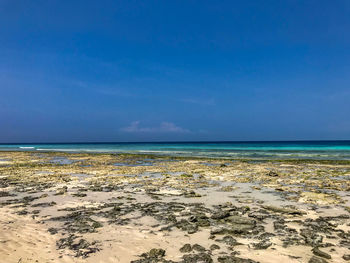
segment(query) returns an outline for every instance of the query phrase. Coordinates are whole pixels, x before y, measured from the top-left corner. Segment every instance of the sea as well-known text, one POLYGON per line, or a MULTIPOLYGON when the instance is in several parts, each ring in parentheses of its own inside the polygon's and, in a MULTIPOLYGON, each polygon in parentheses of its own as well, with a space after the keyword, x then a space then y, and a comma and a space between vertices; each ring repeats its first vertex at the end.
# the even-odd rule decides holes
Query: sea
POLYGON ((255 159, 259 160, 270 159, 303 159, 326 160, 350 160, 350 140, 345 141, 252 141, 212 142, 148 142, 94 143, 30 143, 8 144, 0 144, 0 151, 22 151, 45 152, 51 151, 54 152, 83 152, 106 153, 127 153, 150 154, 174 156, 223 158, 232 159, 255 159))

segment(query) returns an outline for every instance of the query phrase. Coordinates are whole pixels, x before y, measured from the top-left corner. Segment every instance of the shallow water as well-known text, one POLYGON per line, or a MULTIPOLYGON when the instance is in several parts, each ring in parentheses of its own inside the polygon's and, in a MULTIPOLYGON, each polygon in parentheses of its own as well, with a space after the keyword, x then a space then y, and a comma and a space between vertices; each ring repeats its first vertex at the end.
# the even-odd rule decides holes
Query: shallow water
POLYGON ((260 160, 269 159, 287 159, 350 160, 350 141, 293 141, 291 142, 273 141, 271 142, 191 142, 171 143, 167 142, 161 143, 80 143, 76 144, 72 143, 64 144, 57 143, 53 144, 0 144, 0 150, 33 151, 37 152, 50 151, 75 152, 95 152, 118 153, 132 153, 153 154, 175 156, 193 156, 206 157, 248 159, 256 159, 260 160))

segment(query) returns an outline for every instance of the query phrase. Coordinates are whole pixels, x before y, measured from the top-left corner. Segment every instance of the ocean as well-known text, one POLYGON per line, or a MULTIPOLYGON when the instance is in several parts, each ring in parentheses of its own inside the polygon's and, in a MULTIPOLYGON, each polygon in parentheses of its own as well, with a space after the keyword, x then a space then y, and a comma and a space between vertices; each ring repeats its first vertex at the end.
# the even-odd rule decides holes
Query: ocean
POLYGON ((350 141, 257 141, 251 142, 180 142, 118 143, 64 143, 14 144, 0 144, 0 151, 7 151, 9 150, 42 152, 46 151, 71 152, 82 152, 131 153, 152 154, 176 156, 186 156, 209 157, 221 158, 244 159, 304 159, 327 160, 350 160, 350 141))

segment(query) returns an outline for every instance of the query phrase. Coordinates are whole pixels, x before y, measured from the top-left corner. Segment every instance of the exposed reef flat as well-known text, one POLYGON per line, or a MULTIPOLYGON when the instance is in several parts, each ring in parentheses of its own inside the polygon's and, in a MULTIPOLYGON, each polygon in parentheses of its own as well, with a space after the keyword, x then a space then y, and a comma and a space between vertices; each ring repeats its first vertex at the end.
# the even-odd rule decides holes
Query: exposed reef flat
POLYGON ((218 262, 222 263, 239 262, 311 262, 349 262, 350 256, 350 161, 277 160, 260 162, 244 160, 213 159, 121 154, 86 154, 15 152, 0 152, 0 262, 172 262, 218 262))

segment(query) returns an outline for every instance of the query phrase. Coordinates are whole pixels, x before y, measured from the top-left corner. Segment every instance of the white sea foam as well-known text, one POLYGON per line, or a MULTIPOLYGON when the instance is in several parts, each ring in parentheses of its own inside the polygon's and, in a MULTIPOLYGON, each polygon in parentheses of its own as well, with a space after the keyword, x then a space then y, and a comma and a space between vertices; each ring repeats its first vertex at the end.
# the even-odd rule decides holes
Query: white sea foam
POLYGON ((35 147, 20 147, 18 148, 25 149, 35 149, 35 147))

